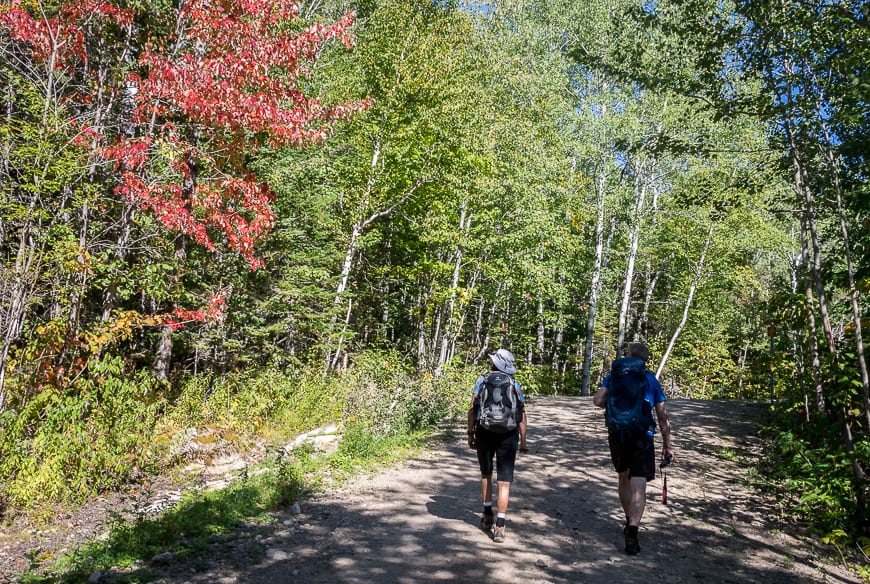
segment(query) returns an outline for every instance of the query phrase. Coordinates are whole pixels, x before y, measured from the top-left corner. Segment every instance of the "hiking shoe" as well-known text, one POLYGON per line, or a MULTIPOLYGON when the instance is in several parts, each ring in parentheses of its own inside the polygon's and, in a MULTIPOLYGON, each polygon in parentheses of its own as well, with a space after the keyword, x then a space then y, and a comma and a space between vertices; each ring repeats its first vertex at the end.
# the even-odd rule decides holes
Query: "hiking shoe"
POLYGON ((638 553, 640 549, 638 538, 635 536, 625 535, 625 552, 630 555, 634 555, 638 553))
POLYGON ((485 513, 481 515, 480 524, 480 528, 487 531, 493 528, 494 522, 494 514, 490 513, 485 513))
POLYGON ((504 526, 500 527, 495 527, 493 531, 493 541, 497 543, 503 543, 505 539, 505 527, 504 526))

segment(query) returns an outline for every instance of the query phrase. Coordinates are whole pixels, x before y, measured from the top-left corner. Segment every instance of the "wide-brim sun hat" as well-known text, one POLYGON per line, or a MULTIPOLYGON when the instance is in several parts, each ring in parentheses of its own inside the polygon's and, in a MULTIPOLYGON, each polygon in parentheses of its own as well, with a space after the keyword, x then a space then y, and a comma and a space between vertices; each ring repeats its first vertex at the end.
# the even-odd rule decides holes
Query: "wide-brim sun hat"
POLYGON ((512 353, 506 349, 499 349, 493 354, 488 355, 497 369, 507 374, 512 375, 518 373, 515 364, 515 359, 512 353))

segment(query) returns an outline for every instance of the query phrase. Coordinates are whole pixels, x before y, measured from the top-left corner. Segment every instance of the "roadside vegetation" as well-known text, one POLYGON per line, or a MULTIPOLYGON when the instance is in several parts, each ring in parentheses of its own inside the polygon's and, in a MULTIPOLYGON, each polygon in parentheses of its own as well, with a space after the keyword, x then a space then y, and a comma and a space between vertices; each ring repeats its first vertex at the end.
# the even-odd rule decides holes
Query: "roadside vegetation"
MULTIPOLYGON (((129 581, 148 581, 148 572, 139 572, 136 562, 169 551, 176 556, 190 555, 242 526, 273 521, 271 512, 290 509, 305 494, 339 486, 346 478, 413 455, 441 429, 440 422, 465 414, 470 382, 457 374, 444 376, 436 385, 433 380, 412 380, 394 354, 373 354, 342 379, 323 379, 319 372, 291 378, 273 370, 253 379, 233 375, 222 381, 198 378, 187 383, 169 406, 132 409, 128 416, 105 418, 101 411, 140 401, 118 392, 87 416, 58 416, 66 423, 35 438, 40 447, 31 451, 33 458, 14 461, 16 466, 35 470, 7 483, 7 503, 32 514, 34 522, 49 521, 58 504, 70 507, 83 503, 95 493, 145 489, 154 475, 176 476, 180 485, 190 482, 177 474, 186 460, 173 457, 172 439, 192 427, 216 428, 232 450, 244 451, 254 441, 267 441, 268 454, 262 463, 237 471, 228 487, 209 492, 191 486, 181 501, 156 517, 131 503, 115 517, 106 537, 59 556, 48 550, 36 551, 30 559, 31 567, 23 582, 61 581, 78 582, 110 566, 133 571, 129 581), (340 440, 333 452, 323 453, 306 442, 293 449, 285 448, 298 434, 327 425, 338 425, 340 440), (104 475, 96 489, 91 476, 95 474, 104 475), (104 445, 119 443, 124 436, 123 447, 114 449, 104 445), (102 471, 119 469, 113 476, 102 471)), ((107 381, 105 386, 120 389, 123 384, 107 381)))

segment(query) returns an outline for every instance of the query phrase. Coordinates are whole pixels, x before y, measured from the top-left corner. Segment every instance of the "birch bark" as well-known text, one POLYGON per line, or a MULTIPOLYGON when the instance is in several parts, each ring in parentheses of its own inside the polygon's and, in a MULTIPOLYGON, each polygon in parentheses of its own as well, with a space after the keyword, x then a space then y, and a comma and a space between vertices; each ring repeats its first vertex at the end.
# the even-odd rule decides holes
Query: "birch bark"
POLYGON ((712 241, 714 227, 712 223, 708 229, 704 246, 701 253, 689 290, 680 323, 678 324, 661 359, 655 374, 659 378, 669 357, 673 349, 679 336, 682 332, 687 322, 694 295, 699 284, 703 276, 706 257, 712 241))
POLYGON ((602 159, 599 163, 599 168, 596 186, 596 205, 595 256, 591 279, 588 306, 588 312, 581 378, 581 396, 587 396, 591 395, 591 365, 593 352, 594 334, 597 315, 597 309, 602 287, 602 274, 604 259, 605 205, 606 172, 604 163, 602 159))
POLYGON ((624 345, 626 333, 626 327, 630 305, 636 260, 639 244, 639 239, 646 194, 648 186, 648 177, 644 171, 644 164, 639 164, 637 170, 634 181, 635 206, 633 211, 627 264, 625 275, 625 280, 618 319, 618 333, 616 345, 616 354, 618 355, 624 345))

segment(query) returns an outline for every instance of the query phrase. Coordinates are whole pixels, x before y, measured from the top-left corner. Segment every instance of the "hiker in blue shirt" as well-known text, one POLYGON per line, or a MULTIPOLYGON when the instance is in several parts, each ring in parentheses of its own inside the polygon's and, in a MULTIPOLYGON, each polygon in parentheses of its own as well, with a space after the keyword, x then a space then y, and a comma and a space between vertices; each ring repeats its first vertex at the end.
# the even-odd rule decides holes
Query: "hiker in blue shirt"
MULTIPOLYGON (((645 364, 649 357, 649 348, 643 343, 630 343, 625 352, 626 357, 644 362, 639 366, 645 376, 645 396, 643 405, 646 409, 649 425, 645 429, 622 432, 609 428, 608 439, 613 465, 618 475, 618 496, 625 515, 624 535, 626 552, 632 555, 639 552, 638 531, 645 507, 646 495, 646 483, 655 477, 654 421, 651 413, 654 408, 662 441, 661 461, 667 465, 675 458, 671 440, 671 428, 665 405, 666 398, 659 382, 653 373, 646 370, 645 364)), ((593 397, 593 404, 602 408, 607 408, 609 390, 612 380, 612 373, 605 377, 599 390, 593 397)), ((620 361, 631 362, 629 358, 620 361)))
MULTIPOLYGON (((500 544, 505 538, 505 522, 517 451, 527 452, 526 438, 527 420, 524 405, 524 397, 521 386, 513 377, 517 372, 513 354, 506 349, 501 349, 489 356, 492 362, 492 372, 479 377, 474 386, 471 406, 468 410, 468 447, 476 450, 481 476, 481 485, 483 500, 483 513, 479 526, 486 531, 492 530, 493 541, 500 544), (497 404, 512 403, 504 420, 493 414, 498 419, 493 422, 489 417, 490 408, 481 403, 487 393, 498 392, 499 398, 503 387, 505 395, 504 400, 497 399, 497 404), (497 495, 497 518, 492 513, 492 485, 493 457, 496 461, 497 495)), ((507 408, 502 407, 500 414, 507 408)))

